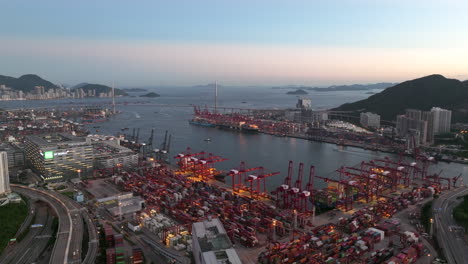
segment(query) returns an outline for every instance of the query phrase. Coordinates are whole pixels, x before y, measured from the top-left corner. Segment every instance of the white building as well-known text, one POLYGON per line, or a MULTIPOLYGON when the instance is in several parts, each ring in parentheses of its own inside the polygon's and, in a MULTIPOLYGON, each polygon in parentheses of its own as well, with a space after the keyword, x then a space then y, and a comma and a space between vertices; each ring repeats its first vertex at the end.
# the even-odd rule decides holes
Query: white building
POLYGON ((443 109, 438 107, 433 107, 431 110, 432 115, 433 119, 433 132, 435 135, 438 134, 446 133, 450 132, 451 124, 451 114, 452 114, 450 110, 443 109))
POLYGON ((311 103, 311 99, 305 98, 300 98, 299 97, 298 102, 296 105, 297 108, 302 109, 311 109, 312 107, 311 103))
POLYGON ((7 152, 3 151, 1 152, 0 153, 0 195, 2 195, 10 192, 9 174, 8 165, 8 157, 7 152))
POLYGON ((194 259, 196 264, 242 264, 242 263, 231 243, 223 226, 219 219, 210 219, 201 222, 194 223, 192 229, 192 247, 194 259))
POLYGON ((369 112, 365 113, 361 113, 360 116, 360 124, 365 127, 368 128, 370 127, 375 128, 380 128, 380 115, 369 112))

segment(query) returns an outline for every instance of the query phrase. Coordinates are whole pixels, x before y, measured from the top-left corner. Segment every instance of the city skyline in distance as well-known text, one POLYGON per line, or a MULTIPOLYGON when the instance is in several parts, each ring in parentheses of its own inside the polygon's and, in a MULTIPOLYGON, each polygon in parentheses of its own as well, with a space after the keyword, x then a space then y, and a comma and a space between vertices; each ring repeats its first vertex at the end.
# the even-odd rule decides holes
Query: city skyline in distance
POLYGON ((234 3, 215 1, 190 2, 179 5, 156 1, 149 1, 136 5, 122 1, 106 1, 68 4, 57 1, 42 1, 38 3, 28 3, 29 9, 24 9, 21 2, 1 3, 4 14, 0 28, 1 55, 0 74, 18 77, 23 74, 32 73, 45 76, 55 83, 75 84, 82 82, 109 84, 113 80, 121 86, 193 85, 209 83, 215 80, 227 85, 286 85, 290 84, 324 86, 338 84, 389 82, 399 82, 436 73, 461 80, 468 79, 465 63, 468 56, 465 46, 468 38, 461 32, 468 21, 463 12, 468 4, 457 1, 442 2, 438 1, 379 1, 378 5, 370 1, 297 1, 285 3, 278 1, 242 1, 234 3))

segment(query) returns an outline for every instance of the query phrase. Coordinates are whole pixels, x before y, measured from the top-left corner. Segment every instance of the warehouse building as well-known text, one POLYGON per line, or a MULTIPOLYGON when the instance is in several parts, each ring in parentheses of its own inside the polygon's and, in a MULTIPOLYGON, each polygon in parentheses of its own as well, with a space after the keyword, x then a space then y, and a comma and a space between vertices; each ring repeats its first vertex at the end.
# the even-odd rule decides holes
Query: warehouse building
POLYGON ((104 141, 102 142, 97 142, 93 143, 94 160, 95 168, 99 169, 108 168, 113 168, 119 166, 126 168, 130 168, 134 167, 138 165, 138 154, 127 148, 113 142, 108 142, 104 141))
POLYGON ((192 229, 192 246, 194 259, 196 264, 216 264, 223 263, 240 264, 242 263, 237 253, 233 247, 223 226, 219 219, 210 219, 200 222, 194 223, 192 229))
POLYGON ((93 160, 94 158, 92 145, 83 138, 76 137, 70 134, 62 133, 58 134, 32 135, 26 136, 25 145, 25 156, 28 163, 31 167, 44 181, 51 182, 57 182, 75 178, 79 178, 90 175, 93 169, 93 160))

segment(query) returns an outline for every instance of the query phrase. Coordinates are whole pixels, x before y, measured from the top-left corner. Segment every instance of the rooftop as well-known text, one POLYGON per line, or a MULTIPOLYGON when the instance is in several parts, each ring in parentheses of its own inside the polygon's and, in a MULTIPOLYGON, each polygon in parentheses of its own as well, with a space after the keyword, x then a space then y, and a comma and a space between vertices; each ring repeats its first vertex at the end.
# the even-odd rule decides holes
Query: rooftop
POLYGON ((40 146, 46 147, 49 146, 54 146, 58 144, 59 143, 74 144, 79 143, 84 143, 86 142, 84 138, 77 137, 70 134, 62 133, 58 133, 60 134, 49 134, 35 135, 31 135, 27 136, 28 139, 34 143, 40 146))
POLYGON ((223 264, 227 263, 238 264, 242 264, 236 252, 233 248, 228 236, 221 222, 217 219, 213 219, 211 220, 206 220, 202 222, 198 222, 193 224, 192 235, 196 237, 201 249, 205 263, 210 264, 223 264))
POLYGON ((104 154, 102 155, 109 154, 116 154, 133 152, 133 151, 127 148, 117 144, 116 142, 108 142, 105 141, 101 142, 93 143, 93 149, 95 154, 104 154))
POLYGON ((201 248, 202 252, 213 251, 230 248, 233 247, 221 222, 217 219, 212 220, 207 220, 202 222, 198 222, 193 224, 193 234, 196 234, 201 248))

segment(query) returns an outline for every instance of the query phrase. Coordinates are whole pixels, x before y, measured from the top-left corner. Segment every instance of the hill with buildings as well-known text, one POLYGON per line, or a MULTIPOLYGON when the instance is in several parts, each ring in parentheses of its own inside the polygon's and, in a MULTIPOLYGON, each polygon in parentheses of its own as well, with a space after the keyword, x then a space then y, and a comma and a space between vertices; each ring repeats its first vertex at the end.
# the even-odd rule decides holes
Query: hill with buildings
POLYGON ((386 89, 379 93, 373 95, 366 99, 351 103, 344 104, 332 110, 345 111, 370 112, 379 114, 383 120, 395 120, 397 115, 402 114, 409 108, 417 109, 426 111, 434 107, 439 107, 451 110, 453 111, 452 116, 453 122, 468 122, 468 81, 461 81, 454 79, 448 79, 441 75, 434 74, 413 80, 407 81, 386 89))
POLYGON ((29 92, 33 91, 35 86, 43 86, 45 91, 53 88, 57 88, 58 86, 48 81, 43 79, 37 75, 33 74, 26 74, 16 78, 8 76, 0 75, 0 85, 4 85, 18 91, 29 92))
MULTIPOLYGON (((87 83, 83 85, 78 88, 81 89, 86 93, 89 91, 95 90, 95 93, 97 97, 100 93, 109 93, 113 90, 112 89, 111 87, 99 84, 91 84, 87 83)), ((128 94, 124 91, 120 89, 115 88, 115 95, 118 96, 128 96, 128 94)))

